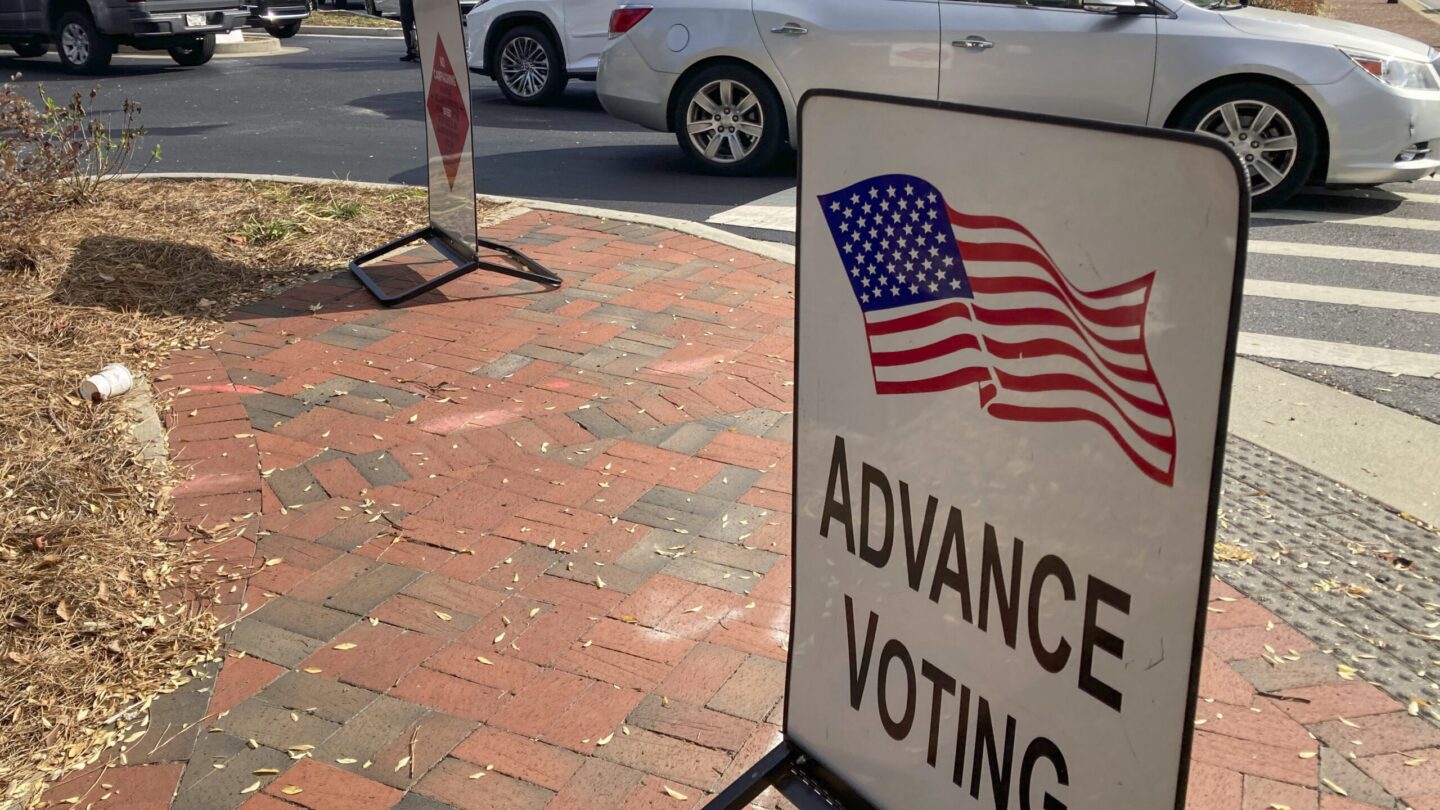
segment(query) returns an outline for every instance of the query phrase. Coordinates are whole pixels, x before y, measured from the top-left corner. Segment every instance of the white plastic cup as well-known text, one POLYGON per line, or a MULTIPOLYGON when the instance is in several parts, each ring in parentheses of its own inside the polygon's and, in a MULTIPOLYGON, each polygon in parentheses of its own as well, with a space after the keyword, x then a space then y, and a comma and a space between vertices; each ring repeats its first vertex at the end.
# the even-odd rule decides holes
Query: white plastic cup
POLYGON ((129 391, 134 383, 131 372, 122 364, 109 364, 99 372, 86 378, 80 385, 80 393, 84 398, 97 403, 122 395, 129 391))

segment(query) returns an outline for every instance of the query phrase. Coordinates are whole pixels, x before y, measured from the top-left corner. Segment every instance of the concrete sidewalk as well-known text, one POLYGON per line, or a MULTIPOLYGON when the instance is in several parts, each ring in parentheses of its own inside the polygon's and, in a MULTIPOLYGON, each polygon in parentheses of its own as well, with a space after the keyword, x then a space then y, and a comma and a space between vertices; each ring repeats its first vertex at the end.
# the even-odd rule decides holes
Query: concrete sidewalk
MULTIPOLYGON (((396 310, 383 310, 344 273, 242 310, 209 347, 177 354, 155 383, 171 396, 171 450, 193 473, 175 499, 198 544, 231 577, 214 608, 236 623, 221 662, 152 706, 147 732, 112 759, 50 788, 47 801, 94 808, 226 810, 508 808, 637 808, 697 806, 779 741, 789 612, 794 273, 790 265, 651 226, 532 211, 488 228, 486 236, 518 245, 563 275, 567 286, 549 294, 501 276, 475 274, 396 310)), ((1437 537, 1256 446, 1233 444, 1221 527, 1225 550, 1212 593, 1191 778, 1190 808, 1325 810, 1440 808, 1440 726, 1432 712, 1436 609, 1437 537)))

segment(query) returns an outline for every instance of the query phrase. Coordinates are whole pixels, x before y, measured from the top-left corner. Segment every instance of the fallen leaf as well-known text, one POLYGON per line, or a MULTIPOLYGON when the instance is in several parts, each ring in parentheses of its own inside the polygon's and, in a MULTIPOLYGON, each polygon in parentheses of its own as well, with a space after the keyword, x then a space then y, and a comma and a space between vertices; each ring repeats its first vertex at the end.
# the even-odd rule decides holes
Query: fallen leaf
POLYGON ((703 609, 703 605, 697 605, 682 612, 685 613, 697 613, 703 609))
POLYGON ((281 792, 286 795, 296 795, 304 791, 303 789, 297 786, 291 785, 281 789, 281 792))
POLYGON ((1348 796, 1348 792, 1330 779, 1326 778, 1322 778, 1322 784, 1323 784, 1339 795, 1344 796, 1348 796))
POLYGON ((258 790, 261 786, 261 781, 257 781, 240 791, 241 795, 252 793, 258 790))
POLYGON ((260 768, 252 771, 252 775, 275 775, 279 773, 279 770, 274 768, 260 768))
POLYGON ((405 756, 398 762, 394 769, 397 772, 409 764, 411 758, 409 756, 405 756))
POLYGON ((434 611, 435 615, 443 621, 451 621, 453 617, 449 614, 438 610, 434 611))
POLYGON ((345 642, 335 645, 334 649, 344 651, 356 648, 357 645, 354 643, 348 642, 345 642))
POLYGON ((615 737, 613 732, 597 740, 597 746, 603 746, 608 744, 615 737))
POLYGON ((666 785, 667 786, 662 786, 665 792, 669 797, 678 801, 687 801, 689 797, 686 795, 666 785))
POLYGON ((507 634, 503 631, 495 637, 492 643, 501 643, 504 639, 507 634))
POLYGON ((303 671, 310 674, 320 674, 323 670, 318 667, 310 666, 304 668, 303 671))
POLYGON ((476 780, 486 776, 486 771, 481 771, 473 774, 467 778, 471 780, 476 780))

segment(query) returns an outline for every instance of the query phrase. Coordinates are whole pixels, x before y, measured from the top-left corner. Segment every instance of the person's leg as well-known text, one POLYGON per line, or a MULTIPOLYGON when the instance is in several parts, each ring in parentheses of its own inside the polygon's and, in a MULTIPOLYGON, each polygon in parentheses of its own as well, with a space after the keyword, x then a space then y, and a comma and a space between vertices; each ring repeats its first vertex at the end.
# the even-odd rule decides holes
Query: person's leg
POLYGON ((413 0, 400 0, 400 11, 403 35, 407 53, 402 57, 402 61, 417 61, 419 57, 415 18, 413 4, 413 0))

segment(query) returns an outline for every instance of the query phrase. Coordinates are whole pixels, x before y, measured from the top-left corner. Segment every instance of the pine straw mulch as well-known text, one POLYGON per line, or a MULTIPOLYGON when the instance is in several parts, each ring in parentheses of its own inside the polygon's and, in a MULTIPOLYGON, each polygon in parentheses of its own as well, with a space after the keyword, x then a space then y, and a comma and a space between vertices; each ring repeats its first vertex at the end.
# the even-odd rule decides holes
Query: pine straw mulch
POLYGON ((1259 8, 1291 12, 1310 15, 1326 16, 1325 0, 1252 0, 1252 5, 1259 8))
POLYGON ((74 394, 81 378, 108 363, 121 362, 139 378, 148 375, 175 350, 200 345, 220 331, 224 313, 315 273, 339 271, 349 258, 418 227, 424 218, 424 196, 413 191, 233 181, 140 181, 109 183, 90 204, 48 213, 0 233, 0 586, 0 798, 31 792, 36 783, 91 763, 144 722, 147 700, 184 682, 188 669, 216 654, 219 626, 206 607, 200 558, 173 517, 168 498, 180 475, 168 462, 145 463, 121 402, 92 405, 74 394))

